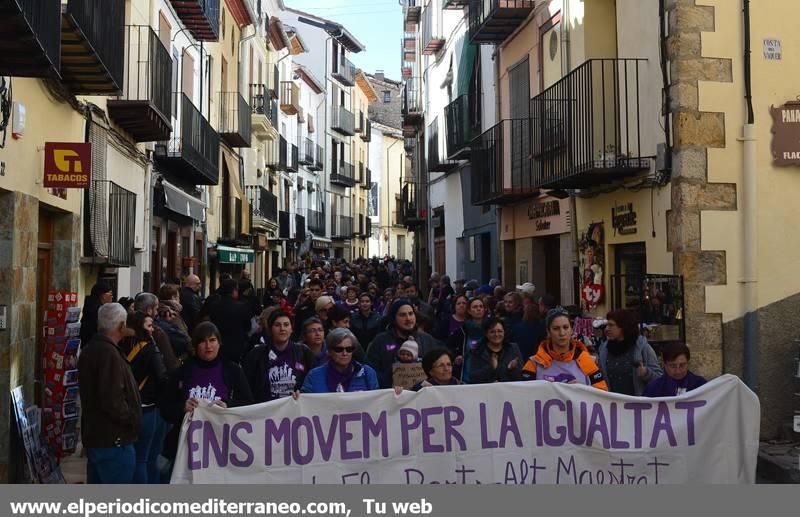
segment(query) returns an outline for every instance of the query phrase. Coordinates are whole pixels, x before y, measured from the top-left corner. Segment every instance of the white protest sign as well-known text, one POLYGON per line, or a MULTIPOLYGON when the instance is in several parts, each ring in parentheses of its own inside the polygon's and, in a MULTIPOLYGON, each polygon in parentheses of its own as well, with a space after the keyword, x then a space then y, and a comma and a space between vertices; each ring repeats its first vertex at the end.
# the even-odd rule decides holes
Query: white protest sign
POLYGON ((679 397, 651 399, 610 394, 589 387, 537 381, 500 384, 426 388, 417 393, 405 392, 398 396, 390 390, 345 394, 301 395, 297 402, 290 398, 241 408, 225 409, 214 406, 198 408, 183 423, 172 483, 411 484, 449 483, 464 484, 599 484, 754 483, 757 457, 760 413, 759 400, 737 377, 726 375, 679 397))

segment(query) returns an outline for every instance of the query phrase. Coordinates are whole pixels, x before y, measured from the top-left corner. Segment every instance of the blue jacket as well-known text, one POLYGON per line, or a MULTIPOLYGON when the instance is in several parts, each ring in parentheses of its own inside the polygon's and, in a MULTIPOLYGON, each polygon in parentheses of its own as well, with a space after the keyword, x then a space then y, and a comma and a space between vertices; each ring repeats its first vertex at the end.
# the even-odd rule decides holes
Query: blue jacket
MULTIPOLYGON (((374 369, 367 365, 363 365, 354 361, 353 363, 355 370, 348 392, 354 392, 374 390, 379 389, 377 375, 374 369)), ((328 368, 331 367, 329 362, 316 368, 312 369, 306 377, 301 390, 304 393, 329 393, 326 378, 328 368)))

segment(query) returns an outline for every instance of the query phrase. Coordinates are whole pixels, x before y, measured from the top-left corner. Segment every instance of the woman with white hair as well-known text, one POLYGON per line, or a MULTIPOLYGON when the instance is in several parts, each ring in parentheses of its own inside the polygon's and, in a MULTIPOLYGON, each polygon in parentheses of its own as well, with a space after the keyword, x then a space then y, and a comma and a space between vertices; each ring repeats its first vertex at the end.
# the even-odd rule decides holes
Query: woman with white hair
POLYGON ((353 360, 353 354, 359 346, 358 340, 349 329, 343 328, 332 329, 326 339, 326 343, 329 356, 326 363, 312 370, 306 377, 301 390, 305 393, 319 393, 352 392, 374 390, 379 388, 376 371, 371 367, 353 360))

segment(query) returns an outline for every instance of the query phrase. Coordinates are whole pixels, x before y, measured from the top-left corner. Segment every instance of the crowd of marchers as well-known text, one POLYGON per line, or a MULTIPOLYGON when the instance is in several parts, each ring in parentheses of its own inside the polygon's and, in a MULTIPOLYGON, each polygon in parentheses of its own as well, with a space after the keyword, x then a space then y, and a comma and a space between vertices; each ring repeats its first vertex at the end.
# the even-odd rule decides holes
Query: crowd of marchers
POLYGON ((393 371, 397 363, 420 363, 424 377, 412 390, 437 386, 534 380, 580 384, 627 395, 653 397, 674 396, 701 386, 706 380, 689 371, 690 350, 684 343, 670 343, 661 350, 661 360, 639 329, 633 313, 622 310, 610 312, 591 338, 575 336, 573 322, 578 313, 556 306, 551 295, 538 293, 531 283, 506 288, 493 279, 483 284, 433 274, 428 292, 422 294, 413 281, 413 265, 388 259, 352 262, 321 260, 289 265, 262 290, 255 289, 246 271, 237 279, 223 274, 216 290, 204 300, 200 298, 201 281, 195 274, 162 286, 157 294, 143 293, 114 302, 111 287, 99 282, 84 302, 79 363, 83 447, 87 457, 87 480, 91 483, 159 483, 168 481, 177 450, 180 425, 185 415, 205 402, 228 408, 317 393, 346 393, 393 387, 393 371))

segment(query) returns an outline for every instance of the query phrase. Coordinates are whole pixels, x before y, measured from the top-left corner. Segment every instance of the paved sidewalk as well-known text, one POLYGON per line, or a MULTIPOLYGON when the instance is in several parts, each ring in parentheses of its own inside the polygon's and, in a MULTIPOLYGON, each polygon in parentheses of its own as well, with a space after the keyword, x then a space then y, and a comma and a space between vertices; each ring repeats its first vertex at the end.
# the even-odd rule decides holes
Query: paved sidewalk
POLYGON ((794 442, 762 442, 759 449, 757 472, 757 483, 786 484, 800 484, 800 443, 794 442))

